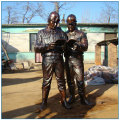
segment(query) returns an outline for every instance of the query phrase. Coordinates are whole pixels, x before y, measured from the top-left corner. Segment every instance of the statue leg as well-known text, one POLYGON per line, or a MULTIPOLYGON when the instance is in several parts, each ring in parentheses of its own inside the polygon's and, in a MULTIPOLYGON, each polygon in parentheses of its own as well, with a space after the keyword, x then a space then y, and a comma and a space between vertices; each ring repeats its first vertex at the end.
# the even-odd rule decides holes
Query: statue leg
POLYGON ((66 59, 66 65, 65 63, 66 67, 66 74, 68 89, 69 89, 70 97, 68 101, 69 104, 71 104, 75 102, 75 88, 74 75, 73 67, 71 63, 69 62, 71 61, 66 59))
POLYGON ((64 75, 64 62, 60 60, 58 60, 55 67, 55 73, 57 81, 59 91, 60 91, 61 98, 61 102, 64 108, 65 107, 67 109, 71 109, 71 106, 67 103, 66 98, 66 89, 64 75))
POLYGON ((81 61, 77 60, 74 66, 75 76, 78 88, 78 93, 80 97, 81 104, 88 105, 93 105, 87 101, 85 94, 85 90, 84 77, 84 68, 83 61, 81 61))
POLYGON ((45 109, 46 109, 47 105, 47 101, 49 93, 49 90, 51 90, 47 87, 43 87, 42 90, 42 104, 40 105, 40 109, 41 111, 45 109))
POLYGON ((51 63, 42 63, 43 74, 43 78, 42 91, 42 104, 40 106, 40 110, 44 110, 47 106, 47 101, 50 89, 52 77, 53 75, 53 67, 51 63))

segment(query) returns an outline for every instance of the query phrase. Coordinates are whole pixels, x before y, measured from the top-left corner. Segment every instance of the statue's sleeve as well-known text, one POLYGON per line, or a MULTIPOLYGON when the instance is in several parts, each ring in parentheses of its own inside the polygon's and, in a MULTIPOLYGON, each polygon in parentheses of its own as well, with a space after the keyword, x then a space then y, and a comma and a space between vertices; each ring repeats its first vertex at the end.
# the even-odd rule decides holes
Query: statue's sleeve
POLYGON ((34 49, 35 47, 35 52, 38 52, 43 53, 48 49, 48 45, 43 42, 42 34, 44 34, 43 31, 39 31, 37 34, 37 37, 35 43, 35 45, 34 49))
POLYGON ((85 50, 86 52, 88 48, 88 42, 87 37, 85 33, 83 33, 82 36, 80 43, 81 43, 80 46, 80 47, 84 53, 85 50))
POLYGON ((68 38, 66 33, 64 31, 64 39, 67 41, 68 38))
POLYGON ((87 51, 88 47, 88 42, 87 37, 85 33, 81 33, 81 35, 79 39, 78 37, 79 40, 74 44, 78 46, 77 50, 82 52, 87 51))
POLYGON ((61 28, 62 39, 66 40, 67 42, 67 35, 61 28))

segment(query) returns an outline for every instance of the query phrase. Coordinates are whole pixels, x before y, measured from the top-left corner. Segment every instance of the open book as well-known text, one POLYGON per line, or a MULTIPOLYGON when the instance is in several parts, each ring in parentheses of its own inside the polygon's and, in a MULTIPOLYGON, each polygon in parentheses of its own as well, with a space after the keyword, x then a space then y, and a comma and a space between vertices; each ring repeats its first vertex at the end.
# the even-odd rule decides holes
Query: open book
POLYGON ((56 43, 55 41, 56 45, 61 46, 65 44, 66 40, 62 39, 59 39, 61 40, 57 40, 56 43))
POLYGON ((67 45, 70 47, 74 46, 73 45, 76 41, 77 40, 71 39, 69 41, 68 39, 67 45))

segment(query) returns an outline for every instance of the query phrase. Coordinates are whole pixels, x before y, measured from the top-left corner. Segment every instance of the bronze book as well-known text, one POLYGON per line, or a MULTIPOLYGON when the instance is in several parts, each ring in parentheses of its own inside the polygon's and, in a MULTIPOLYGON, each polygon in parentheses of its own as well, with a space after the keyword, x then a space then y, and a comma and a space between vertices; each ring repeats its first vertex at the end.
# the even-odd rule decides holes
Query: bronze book
POLYGON ((76 41, 77 40, 71 39, 69 41, 68 39, 67 45, 70 47, 74 46, 73 45, 76 41))
POLYGON ((55 41, 56 45, 61 46, 65 44, 66 40, 62 39, 59 39, 61 40, 57 40, 56 43, 55 41))

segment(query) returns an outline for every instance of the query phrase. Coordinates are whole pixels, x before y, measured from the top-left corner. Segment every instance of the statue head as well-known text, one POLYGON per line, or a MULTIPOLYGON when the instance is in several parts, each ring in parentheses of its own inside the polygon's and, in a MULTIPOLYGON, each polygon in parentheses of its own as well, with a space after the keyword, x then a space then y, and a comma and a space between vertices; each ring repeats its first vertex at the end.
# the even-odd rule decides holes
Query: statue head
POLYGON ((76 25, 77 21, 76 20, 76 16, 72 14, 70 14, 67 18, 67 23, 68 29, 71 33, 72 32, 76 29, 76 25))
POLYGON ((60 18, 59 14, 55 11, 53 12, 51 12, 48 18, 48 24, 49 28, 54 29, 56 28, 60 20, 60 18))

